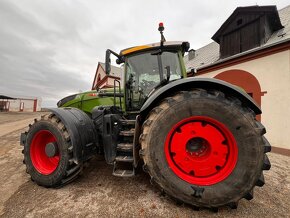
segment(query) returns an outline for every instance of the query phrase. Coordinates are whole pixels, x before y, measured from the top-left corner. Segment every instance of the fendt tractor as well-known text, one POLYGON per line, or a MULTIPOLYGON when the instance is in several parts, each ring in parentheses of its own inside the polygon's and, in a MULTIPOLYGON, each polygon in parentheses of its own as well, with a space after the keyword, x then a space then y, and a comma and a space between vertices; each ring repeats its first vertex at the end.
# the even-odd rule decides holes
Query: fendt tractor
POLYGON ((24 162, 33 182, 45 187, 59 187, 71 182, 79 176, 87 162, 96 155, 103 155, 106 162, 112 165, 112 175, 120 177, 133 177, 140 167, 150 175, 151 183, 156 185, 162 193, 181 203, 192 205, 194 209, 204 207, 216 211, 222 206, 236 208, 240 199, 252 200, 254 186, 264 186, 263 170, 270 170, 270 163, 266 154, 272 148, 264 136, 266 129, 255 117, 261 113, 261 109, 243 89, 220 80, 209 78, 187 77, 183 56, 189 49, 189 42, 167 42, 163 34, 164 28, 161 22, 158 29, 161 35, 160 42, 147 45, 137 46, 122 50, 119 54, 109 49, 105 52, 105 73, 110 76, 111 66, 111 56, 114 55, 117 63, 124 69, 122 80, 115 80, 112 88, 94 90, 65 97, 57 103, 58 108, 50 109, 50 113, 34 120, 28 131, 21 134, 21 143, 24 147, 24 162))

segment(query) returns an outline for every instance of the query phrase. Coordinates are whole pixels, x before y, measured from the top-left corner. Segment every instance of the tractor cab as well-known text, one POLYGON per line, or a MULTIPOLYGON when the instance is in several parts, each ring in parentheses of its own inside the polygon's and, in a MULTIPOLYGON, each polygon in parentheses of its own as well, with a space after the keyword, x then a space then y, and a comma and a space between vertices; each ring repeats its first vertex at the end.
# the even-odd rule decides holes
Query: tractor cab
MULTIPOLYGON (((109 76, 111 67, 111 60, 110 55, 112 54, 116 56, 117 60, 116 59, 117 64, 124 64, 124 77, 123 86, 126 111, 138 111, 142 106, 148 97, 157 89, 175 80, 181 79, 186 77, 186 72, 183 60, 184 53, 188 51, 189 47, 189 42, 166 42, 162 32, 164 27, 161 32, 161 41, 157 43, 133 47, 122 50, 119 54, 108 49, 106 53, 106 72, 109 76)), ((163 26, 162 22, 159 26, 159 31, 163 26)))
POLYGON ((157 90, 166 85, 174 81, 187 77, 183 59, 184 54, 188 51, 190 46, 188 42, 176 41, 167 42, 163 34, 164 27, 161 22, 158 29, 161 34, 161 38, 160 42, 144 45, 132 47, 122 50, 118 53, 117 53, 107 48, 105 62, 105 71, 107 75, 110 75, 111 69, 111 57, 112 55, 116 57, 116 63, 123 66, 124 72, 121 82, 115 78, 113 88, 102 89, 89 91, 68 96, 60 100, 57 104, 58 107, 75 107, 80 109, 91 115, 94 106, 98 105, 115 106, 115 108, 123 112, 128 112, 138 114, 141 108, 149 97, 157 90))

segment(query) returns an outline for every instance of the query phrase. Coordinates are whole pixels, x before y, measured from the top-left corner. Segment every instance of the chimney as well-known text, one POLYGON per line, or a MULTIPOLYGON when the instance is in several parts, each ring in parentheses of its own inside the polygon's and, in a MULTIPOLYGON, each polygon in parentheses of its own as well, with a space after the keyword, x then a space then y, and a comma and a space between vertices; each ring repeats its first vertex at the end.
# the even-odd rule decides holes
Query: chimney
POLYGON ((195 51, 196 50, 193 49, 189 50, 188 55, 188 61, 189 61, 195 58, 195 51))

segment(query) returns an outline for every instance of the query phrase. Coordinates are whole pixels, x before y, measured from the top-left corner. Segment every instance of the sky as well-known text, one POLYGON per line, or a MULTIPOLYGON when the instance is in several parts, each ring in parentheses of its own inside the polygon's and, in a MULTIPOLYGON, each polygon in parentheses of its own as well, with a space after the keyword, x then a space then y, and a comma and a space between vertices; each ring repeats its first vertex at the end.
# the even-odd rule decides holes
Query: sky
POLYGON ((278 10, 290 4, 289 0, 272 1, 268 0, 226 0, 222 1, 206 0, 201 1, 187 0, 148 0, 144 1, 138 0, 115 1, 85 0, 43 0, 39 1, 33 0, 0 0, 0 94, 17 97, 37 97, 42 99, 42 107, 55 107, 58 100, 68 95, 91 89, 98 62, 104 62, 105 50, 109 48, 117 52, 125 48, 159 41, 158 23, 163 21, 165 28, 165 38, 169 41, 189 41, 192 49, 197 49, 211 42, 211 38, 223 23, 238 6, 265 5, 276 5, 278 10))

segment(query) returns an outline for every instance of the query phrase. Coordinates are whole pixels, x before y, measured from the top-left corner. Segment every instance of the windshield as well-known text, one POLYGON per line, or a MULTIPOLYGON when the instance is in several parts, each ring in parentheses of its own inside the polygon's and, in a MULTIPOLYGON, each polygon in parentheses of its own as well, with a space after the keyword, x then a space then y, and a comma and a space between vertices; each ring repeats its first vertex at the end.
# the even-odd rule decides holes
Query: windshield
POLYGON ((182 76, 178 54, 177 52, 165 51, 159 54, 145 53, 133 56, 127 58, 125 63, 126 65, 126 84, 128 92, 127 93, 127 102, 129 107, 135 109, 139 109, 142 105, 151 91, 163 82, 166 81, 170 81, 182 78, 182 76))

